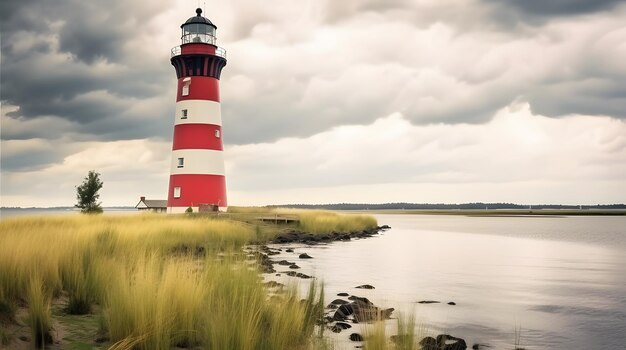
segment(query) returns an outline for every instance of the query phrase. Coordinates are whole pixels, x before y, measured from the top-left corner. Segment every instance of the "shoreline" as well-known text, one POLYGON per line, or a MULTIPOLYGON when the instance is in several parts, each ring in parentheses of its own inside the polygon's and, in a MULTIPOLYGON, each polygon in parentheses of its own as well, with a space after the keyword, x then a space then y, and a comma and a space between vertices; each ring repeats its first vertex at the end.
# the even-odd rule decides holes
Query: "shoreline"
POLYGON ((377 214, 425 215, 454 215, 484 217, 554 217, 577 216, 626 216, 626 209, 532 209, 480 209, 482 210, 471 209, 379 209, 373 210, 336 210, 333 212, 344 213, 377 214))

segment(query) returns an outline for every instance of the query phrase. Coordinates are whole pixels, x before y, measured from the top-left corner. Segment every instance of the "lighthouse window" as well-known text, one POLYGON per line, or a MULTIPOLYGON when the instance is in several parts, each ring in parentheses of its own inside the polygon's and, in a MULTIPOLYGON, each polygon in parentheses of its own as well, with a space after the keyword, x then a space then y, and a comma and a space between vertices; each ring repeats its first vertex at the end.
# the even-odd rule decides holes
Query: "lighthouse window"
POLYGON ((220 138, 220 130, 215 130, 215 136, 216 138, 220 138))
POLYGON ((187 96, 189 95, 189 91, 191 80, 192 79, 188 77, 183 80, 182 90, 181 95, 183 96, 187 96))
POLYGON ((184 109, 180 112, 182 112, 181 119, 187 119, 188 115, 188 110, 186 109, 184 109))
POLYGON ((174 198, 180 198, 181 194, 181 187, 174 187, 174 198))
POLYGON ((182 158, 178 158, 178 163, 177 167, 179 168, 183 168, 184 166, 184 158, 180 157, 182 158))

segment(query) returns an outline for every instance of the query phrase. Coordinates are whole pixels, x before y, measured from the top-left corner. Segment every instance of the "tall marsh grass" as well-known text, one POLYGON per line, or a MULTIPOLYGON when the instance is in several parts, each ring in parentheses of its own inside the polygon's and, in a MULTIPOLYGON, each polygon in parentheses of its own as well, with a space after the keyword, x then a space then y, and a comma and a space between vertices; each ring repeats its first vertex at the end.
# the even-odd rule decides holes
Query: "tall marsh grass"
POLYGON ((347 214, 340 214, 332 212, 322 211, 297 211, 296 213, 300 220, 299 223, 299 227, 304 231, 314 233, 326 233, 334 231, 341 232, 351 232, 374 228, 377 226, 377 222, 375 218, 369 215, 347 214))
POLYGON ((300 349, 310 348, 315 323, 322 315, 323 295, 312 282, 307 299, 300 300, 295 287, 282 294, 271 296, 260 280, 259 272, 240 256, 241 247, 256 237, 254 226, 212 217, 196 217, 153 215, 130 216, 85 216, 12 219, 0 222, 0 305, 6 305, 4 317, 13 318, 15 304, 28 305, 33 338, 43 344, 52 340, 46 336, 51 331, 50 300, 66 300, 65 312, 78 314, 92 312, 96 303, 103 314, 104 326, 114 349, 169 349, 175 346, 221 349, 300 349))

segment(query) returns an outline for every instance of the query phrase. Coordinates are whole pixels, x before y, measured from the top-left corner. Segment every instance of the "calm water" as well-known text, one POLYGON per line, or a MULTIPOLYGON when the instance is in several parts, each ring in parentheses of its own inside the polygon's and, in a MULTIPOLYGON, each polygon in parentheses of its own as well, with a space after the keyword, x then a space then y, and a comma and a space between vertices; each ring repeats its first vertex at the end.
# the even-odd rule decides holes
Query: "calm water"
MULTIPOLYGON (((396 308, 396 313, 415 314, 420 331, 430 334, 449 333, 466 339, 470 348, 474 343, 487 344, 494 349, 511 349, 515 348, 516 328, 521 328, 519 345, 527 349, 626 349, 626 217, 480 217, 401 215, 376 215, 380 224, 388 224, 393 228, 379 237, 320 246, 296 246, 296 253, 285 253, 273 257, 297 262, 302 272, 312 274, 324 282, 328 301, 335 298, 336 293, 344 292, 367 297, 379 306, 396 308), (365 282, 374 285, 376 290, 362 290, 352 288, 365 282), (308 252, 315 259, 299 260, 296 255, 302 252, 308 252), (421 300, 439 300, 442 304, 417 304, 421 300), (447 305, 448 300, 456 302, 456 306, 447 305)), ((355 348, 347 339, 350 329, 336 336, 346 348, 355 348)), ((291 278, 280 276, 278 280, 288 284, 291 278)), ((395 321, 389 321, 387 327, 392 332, 395 321)))
MULTIPOLYGON (((56 216, 63 215, 80 215, 79 209, 69 208, 4 208, 0 210, 0 220, 9 218, 29 216, 45 216, 52 215, 56 216)), ((103 208, 105 214, 131 214, 138 213, 137 209, 131 208, 107 208, 103 208)))

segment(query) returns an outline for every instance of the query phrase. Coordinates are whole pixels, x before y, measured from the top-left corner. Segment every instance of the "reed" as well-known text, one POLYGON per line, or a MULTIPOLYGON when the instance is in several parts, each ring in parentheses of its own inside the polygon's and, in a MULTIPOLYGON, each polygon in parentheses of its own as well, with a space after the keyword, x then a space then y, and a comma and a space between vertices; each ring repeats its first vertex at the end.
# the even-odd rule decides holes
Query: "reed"
MULTIPOLYGON (((366 328, 364 345, 367 350, 386 350, 390 349, 397 350, 417 350, 422 348, 418 343, 423 334, 417 334, 416 329, 416 324, 414 315, 400 315, 397 320, 397 334, 390 337, 386 335, 385 321, 379 321, 366 328)), ((420 332, 425 334, 424 329, 420 328, 420 332)))
POLYGON ((25 302, 29 308, 30 326, 38 346, 48 343, 51 326, 50 300, 65 300, 57 297, 68 295, 65 312, 72 313, 102 312, 103 326, 114 349, 170 349, 175 346, 186 347, 247 349, 296 349, 313 348, 312 335, 323 308, 323 294, 313 282, 307 298, 301 301, 295 286, 283 294, 272 297, 260 281, 259 273, 239 254, 243 245, 256 238, 255 227, 239 222, 211 217, 138 215, 134 216, 93 216, 26 218, 1 221, 0 227, 0 312, 13 318, 16 305, 25 302))
POLYGON ((369 215, 347 214, 340 214, 332 212, 320 211, 300 211, 295 213, 299 216, 299 228, 304 231, 314 233, 326 233, 335 231, 340 232, 351 232, 374 228, 377 226, 377 222, 375 218, 369 215))
POLYGON ((27 298, 29 309, 29 318, 28 318, 32 336, 35 341, 35 345, 37 348, 41 348, 48 344, 52 343, 52 337, 51 332, 52 328, 52 324, 50 308, 50 296, 42 283, 41 279, 35 276, 31 276, 27 298))

